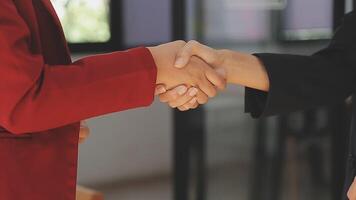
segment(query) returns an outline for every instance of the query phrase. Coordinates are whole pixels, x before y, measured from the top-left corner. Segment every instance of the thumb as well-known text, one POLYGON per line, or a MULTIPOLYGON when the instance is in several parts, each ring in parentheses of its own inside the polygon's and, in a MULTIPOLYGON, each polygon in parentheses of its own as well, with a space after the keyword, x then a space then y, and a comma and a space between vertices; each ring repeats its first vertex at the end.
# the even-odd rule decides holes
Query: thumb
POLYGON ((177 52, 176 60, 174 66, 178 68, 182 68, 186 66, 188 63, 192 55, 192 45, 188 43, 181 49, 180 49, 178 53, 177 52))
POLYGON ((162 84, 158 84, 160 85, 156 85, 155 92, 154 96, 155 95, 159 95, 165 93, 167 91, 164 85, 162 84))
POLYGON ((193 40, 194 41, 189 41, 179 52, 177 55, 176 61, 175 63, 175 67, 180 68, 181 68, 188 64, 189 61, 192 56, 196 56, 203 60, 208 64, 213 66, 214 67, 219 67, 221 59, 222 59, 219 55, 216 50, 210 47, 193 40))

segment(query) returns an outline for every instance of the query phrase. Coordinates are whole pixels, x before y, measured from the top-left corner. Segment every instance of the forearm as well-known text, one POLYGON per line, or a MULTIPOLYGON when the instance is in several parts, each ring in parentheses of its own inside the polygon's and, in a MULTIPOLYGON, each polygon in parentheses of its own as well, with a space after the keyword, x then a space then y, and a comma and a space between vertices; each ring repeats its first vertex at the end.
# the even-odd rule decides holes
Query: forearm
POLYGON ((244 53, 237 52, 229 50, 219 50, 218 53, 221 58, 221 64, 217 67, 221 67, 225 69, 227 73, 227 83, 237 84, 256 89, 264 91, 268 91, 270 86, 268 75, 264 65, 260 62, 258 58, 252 55, 244 53))
POLYGON ((154 89, 156 77, 156 67, 151 55, 145 48, 88 57, 71 64, 67 59, 44 59, 48 57, 40 54, 38 49, 31 43, 30 38, 34 38, 30 28, 18 11, 12 0, 0 1, 0 41, 1 45, 0 52, 1 57, 0 68, 0 91, 2 95, 0 99, 0 126, 13 133, 19 134, 47 130, 77 122, 81 120, 109 113, 150 104, 153 100, 154 89))
POLYGON ((29 55, 19 58, 10 59, 18 62, 21 70, 15 76, 10 69, 15 65, 9 63, 0 65, 1 70, 8 73, 8 79, 6 75, 0 76, 1 83, 8 87, 2 87, 1 91, 4 96, 0 101, 0 125, 9 131, 20 134, 22 133, 37 132, 54 128, 73 123, 88 118, 141 106, 148 106, 153 100, 156 70, 153 61, 148 52, 143 48, 133 50, 89 57, 68 65, 60 65, 52 66, 44 65, 40 59, 35 59, 29 55), (39 75, 36 69, 29 73, 25 73, 24 69, 29 69, 28 65, 33 69, 38 68, 42 69, 39 75))

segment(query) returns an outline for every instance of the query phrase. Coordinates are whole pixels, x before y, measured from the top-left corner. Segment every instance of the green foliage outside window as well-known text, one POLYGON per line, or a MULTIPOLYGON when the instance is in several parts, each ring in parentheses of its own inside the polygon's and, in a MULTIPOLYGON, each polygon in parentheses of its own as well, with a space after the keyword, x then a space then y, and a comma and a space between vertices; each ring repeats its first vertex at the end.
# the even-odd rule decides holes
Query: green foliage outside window
POLYGON ((68 42, 73 43, 80 43, 103 42, 107 42, 111 37, 110 33, 109 12, 109 0, 51 0, 53 5, 54 6, 59 17, 65 33, 68 42))

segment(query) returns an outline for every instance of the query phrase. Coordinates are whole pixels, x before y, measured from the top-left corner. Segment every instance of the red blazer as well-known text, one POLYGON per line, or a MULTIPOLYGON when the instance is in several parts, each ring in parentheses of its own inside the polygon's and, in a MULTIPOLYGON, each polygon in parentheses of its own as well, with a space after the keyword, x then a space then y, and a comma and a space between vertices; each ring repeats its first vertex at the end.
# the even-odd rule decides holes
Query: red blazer
POLYGON ((139 48, 126 51, 88 57, 72 63, 60 23, 49 0, 0 0, 0 124, 1 128, 0 133, 0 200, 75 200, 75 194, 77 167, 77 152, 79 125, 80 120, 126 109, 149 105, 153 100, 153 96, 156 77, 156 67, 150 52, 145 48, 139 48))

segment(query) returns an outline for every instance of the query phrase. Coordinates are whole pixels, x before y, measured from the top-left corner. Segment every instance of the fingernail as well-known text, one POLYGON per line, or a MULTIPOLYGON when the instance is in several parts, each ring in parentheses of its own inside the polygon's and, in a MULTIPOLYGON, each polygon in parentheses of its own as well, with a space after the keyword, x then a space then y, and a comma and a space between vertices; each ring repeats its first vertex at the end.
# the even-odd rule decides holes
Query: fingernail
POLYGON ((175 62, 174 66, 180 68, 184 66, 184 59, 182 58, 177 58, 176 62, 175 62))
POLYGON ((216 69, 216 72, 221 76, 224 78, 226 78, 226 70, 223 68, 220 68, 216 69))
POLYGON ((190 88, 189 91, 189 96, 193 97, 197 95, 198 91, 198 89, 196 88, 190 88))
POLYGON ((156 86, 155 95, 158 95, 166 92, 166 91, 165 87, 161 86, 158 86, 157 88, 156 86))
POLYGON ((187 87, 183 85, 182 86, 178 86, 175 90, 178 94, 178 95, 182 95, 186 93, 187 91, 187 87))

